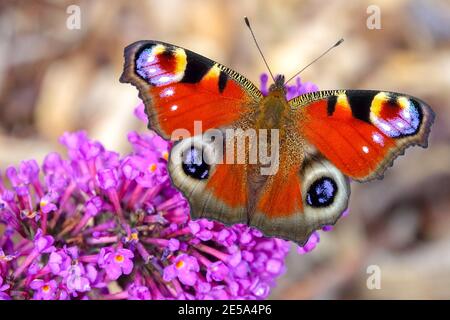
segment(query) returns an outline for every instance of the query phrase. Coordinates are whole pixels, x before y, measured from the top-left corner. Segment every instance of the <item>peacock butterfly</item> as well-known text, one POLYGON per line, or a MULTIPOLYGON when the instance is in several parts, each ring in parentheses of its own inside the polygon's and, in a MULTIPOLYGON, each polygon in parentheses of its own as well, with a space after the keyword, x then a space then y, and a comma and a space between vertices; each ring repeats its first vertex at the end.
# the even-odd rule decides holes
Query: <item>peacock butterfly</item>
POLYGON ((265 235, 285 238, 304 245, 313 231, 336 222, 347 207, 350 193, 349 178, 362 182, 381 177, 396 157, 411 145, 427 146, 427 139, 435 115, 426 103, 409 95, 392 92, 369 90, 330 90, 307 93, 286 101, 284 77, 278 75, 266 96, 252 83, 236 71, 186 49, 158 41, 138 41, 125 48, 125 63, 121 81, 136 86, 145 105, 150 128, 166 139, 176 140, 170 154, 168 166, 173 184, 183 192, 191 205, 191 217, 215 219, 226 224, 245 223, 261 230, 265 235), (269 146, 278 141, 277 158, 277 170, 270 174, 262 174, 261 170, 267 163, 244 161, 224 161, 225 157, 243 150, 245 159, 249 159, 256 140, 250 139, 246 132, 255 132, 258 137, 265 130, 276 130, 276 141, 272 136, 268 140, 269 146), (205 132, 213 129, 224 134, 232 130, 242 132, 232 139, 244 139, 244 145, 220 143, 224 150, 221 157, 208 161, 209 140, 205 139, 205 132), (172 134, 181 128, 188 134, 179 139, 172 134), (200 121, 203 132, 195 129, 200 121))

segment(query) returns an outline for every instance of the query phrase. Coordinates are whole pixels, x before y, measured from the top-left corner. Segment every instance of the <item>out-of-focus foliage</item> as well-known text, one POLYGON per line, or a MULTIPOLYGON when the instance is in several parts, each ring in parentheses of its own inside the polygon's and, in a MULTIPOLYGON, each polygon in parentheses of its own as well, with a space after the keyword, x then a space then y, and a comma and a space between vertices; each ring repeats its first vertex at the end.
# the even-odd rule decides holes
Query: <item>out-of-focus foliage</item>
POLYGON ((30 158, 42 159, 45 153, 59 148, 57 139, 64 131, 86 129, 93 138, 98 139, 111 149, 126 152, 126 132, 132 129, 145 130, 132 115, 133 107, 138 103, 137 92, 133 87, 118 82, 123 62, 123 48, 131 42, 142 39, 156 39, 186 47, 231 67, 257 82, 259 74, 266 71, 241 18, 245 15, 250 17, 263 50, 274 72, 290 76, 342 36, 346 39, 342 46, 303 73, 302 79, 316 83, 321 89, 342 88, 382 89, 408 93, 427 101, 435 110, 437 117, 430 136, 428 149, 409 149, 386 174, 384 180, 361 185, 353 183, 350 216, 341 220, 333 232, 324 234, 318 247, 310 254, 299 256, 294 249, 288 260, 288 270, 271 297, 279 299, 317 298, 450 298, 450 71, 450 4, 446 0, 304 1, 186 1, 182 0, 152 1, 42 1, 2 1, 0 5, 0 168, 30 158), (73 3, 81 7, 81 29, 71 31, 66 27, 67 7, 73 3), (367 267, 375 264, 381 269, 381 290, 369 290, 366 285, 367 267), (369 30, 366 26, 368 5, 377 5, 381 10, 381 30, 369 30))

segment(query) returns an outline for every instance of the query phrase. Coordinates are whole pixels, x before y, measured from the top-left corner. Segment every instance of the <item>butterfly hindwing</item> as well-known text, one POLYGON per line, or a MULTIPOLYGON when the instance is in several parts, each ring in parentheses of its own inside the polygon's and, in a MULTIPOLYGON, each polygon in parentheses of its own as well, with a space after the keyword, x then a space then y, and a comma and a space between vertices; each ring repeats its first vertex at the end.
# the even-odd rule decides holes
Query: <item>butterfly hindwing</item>
POLYGON ((189 200, 191 208, 191 215, 192 219, 205 218, 215 219, 227 224, 240 223, 245 223, 247 220, 247 210, 248 192, 247 174, 248 166, 245 164, 231 164, 219 163, 214 153, 214 146, 209 140, 202 136, 195 136, 191 138, 186 138, 176 143, 172 149, 170 155, 168 168, 171 176, 172 182, 189 200))
MULTIPOLYGON (((312 232, 325 226, 334 224, 345 210, 347 208, 350 191, 349 181, 334 165, 325 159, 319 154, 308 154, 301 162, 289 167, 281 167, 277 173, 269 177, 259 194, 257 205, 250 219, 250 225, 258 228, 267 236, 273 236, 291 240, 303 246, 309 238, 312 232)), ((280 162, 283 162, 283 154, 280 162)))
POLYGON ((157 41, 138 41, 128 46, 125 50, 125 67, 121 78, 121 82, 129 82, 138 88, 140 96, 146 105, 146 111, 149 118, 149 128, 154 130, 164 138, 169 139, 176 129, 185 129, 194 136, 194 121, 201 121, 202 131, 212 128, 219 128, 233 123, 255 108, 256 104, 262 96, 260 91, 249 81, 244 77, 224 66, 209 59, 183 48, 157 41))
POLYGON ((403 154, 407 146, 416 145, 427 146, 427 140, 430 128, 434 118, 434 113, 426 103, 410 96, 392 92, 365 90, 336 90, 334 91, 322 91, 306 94, 289 101, 292 108, 298 109, 299 118, 298 122, 299 132, 308 142, 316 148, 343 173, 355 180, 365 181, 382 176, 386 169, 398 155, 403 154))

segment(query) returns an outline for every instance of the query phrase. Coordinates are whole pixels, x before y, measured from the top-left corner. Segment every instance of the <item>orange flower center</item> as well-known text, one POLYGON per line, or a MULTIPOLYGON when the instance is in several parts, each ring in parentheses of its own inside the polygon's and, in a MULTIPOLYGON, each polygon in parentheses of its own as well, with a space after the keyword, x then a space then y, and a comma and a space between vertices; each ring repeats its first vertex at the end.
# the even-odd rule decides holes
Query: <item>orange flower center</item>
POLYGON ((179 269, 183 267, 184 267, 185 263, 183 260, 181 260, 176 263, 176 268, 179 269))
POLYGON ((116 262, 120 263, 124 261, 124 256, 119 254, 117 255, 116 255, 114 259, 115 259, 116 262))
POLYGON ((165 150, 162 154, 162 156, 167 162, 169 155, 170 154, 166 151, 165 150))
POLYGON ((157 168, 157 165, 153 163, 153 164, 150 165, 149 169, 151 172, 155 172, 157 168))
POLYGON ((42 291, 44 291, 46 293, 50 291, 50 286, 49 285, 45 285, 42 287, 42 291))

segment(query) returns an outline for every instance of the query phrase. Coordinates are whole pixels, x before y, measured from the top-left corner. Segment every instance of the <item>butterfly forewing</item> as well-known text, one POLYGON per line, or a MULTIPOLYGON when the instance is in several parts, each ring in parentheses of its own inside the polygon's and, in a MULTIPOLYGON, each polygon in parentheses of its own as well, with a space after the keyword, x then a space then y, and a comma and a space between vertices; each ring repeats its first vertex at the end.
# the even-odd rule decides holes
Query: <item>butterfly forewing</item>
POLYGON ((299 133, 312 145, 316 148, 330 161, 346 175, 355 180, 364 181, 381 177, 388 166, 392 164, 393 160, 409 146, 417 144, 426 147, 429 131, 434 118, 434 113, 426 103, 408 95, 391 92, 368 90, 338 90, 315 92, 301 96, 290 101, 291 108, 298 109, 301 120, 299 124, 299 133))
POLYGON ((144 101, 149 119, 149 127, 166 139, 170 139, 173 132, 179 129, 186 129, 191 135, 195 135, 194 128, 195 121, 201 122, 201 130, 205 131, 211 128, 219 128, 233 123, 241 118, 245 114, 255 109, 258 101, 262 96, 260 91, 246 78, 216 62, 183 48, 157 41, 138 41, 128 46, 125 50, 125 67, 120 81, 130 83, 138 88, 140 97, 144 101))

